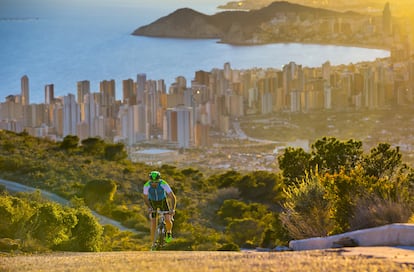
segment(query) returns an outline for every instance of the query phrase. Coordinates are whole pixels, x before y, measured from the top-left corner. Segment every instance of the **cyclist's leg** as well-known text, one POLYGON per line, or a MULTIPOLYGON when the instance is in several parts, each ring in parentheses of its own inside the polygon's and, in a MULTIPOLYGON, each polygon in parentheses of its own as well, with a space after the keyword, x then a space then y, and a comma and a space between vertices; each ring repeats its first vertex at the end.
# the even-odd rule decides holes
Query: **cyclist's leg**
POLYGON ((150 238, 152 243, 153 243, 155 235, 156 225, 156 212, 152 212, 150 215, 150 238))
POLYGON ((157 221, 157 212, 156 212, 161 206, 160 207, 160 202, 156 201, 150 201, 153 211, 150 215, 150 235, 151 243, 154 244, 155 242, 155 236, 157 221))
MULTIPOLYGON (((167 237, 169 237, 168 242, 171 241, 172 233, 173 222, 172 217, 170 214, 166 214, 165 216, 165 220, 166 226, 167 237)), ((165 199, 162 204, 162 206, 161 210, 165 211, 169 211, 170 210, 168 204, 168 203, 165 199)))

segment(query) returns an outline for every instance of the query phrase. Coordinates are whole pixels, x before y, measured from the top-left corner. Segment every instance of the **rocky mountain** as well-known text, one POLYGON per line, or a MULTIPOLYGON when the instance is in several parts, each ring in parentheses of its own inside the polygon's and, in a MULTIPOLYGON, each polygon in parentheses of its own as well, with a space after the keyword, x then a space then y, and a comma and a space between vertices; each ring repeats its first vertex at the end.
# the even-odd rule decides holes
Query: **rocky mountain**
POLYGON ((256 33, 260 32, 260 27, 263 23, 267 23, 279 14, 294 14, 301 17, 313 19, 330 17, 335 16, 359 16, 358 14, 349 12, 342 13, 325 9, 309 7, 284 1, 275 2, 264 8, 256 10, 246 11, 226 11, 211 15, 206 15, 188 8, 179 9, 172 13, 155 21, 148 25, 140 27, 133 32, 131 35, 160 37, 183 38, 215 38, 226 43, 249 43, 256 33))

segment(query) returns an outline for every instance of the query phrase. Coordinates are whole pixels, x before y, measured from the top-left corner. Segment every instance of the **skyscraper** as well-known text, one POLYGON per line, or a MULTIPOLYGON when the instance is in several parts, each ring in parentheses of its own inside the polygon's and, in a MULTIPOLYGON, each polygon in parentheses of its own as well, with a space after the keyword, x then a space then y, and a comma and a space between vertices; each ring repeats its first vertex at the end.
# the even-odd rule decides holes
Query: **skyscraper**
POLYGON ((88 137, 94 137, 98 134, 97 133, 95 129, 95 123, 99 115, 99 106, 95 101, 93 97, 93 94, 88 94, 85 96, 84 107, 84 114, 85 118, 84 121, 88 126, 88 137))
POLYGON ((193 140, 192 111, 191 107, 179 106, 179 107, 167 109, 166 114, 166 120, 165 125, 164 138, 173 143, 176 143, 178 148, 189 148, 193 140))
POLYGON ((392 18, 390 9, 390 5, 389 2, 387 2, 384 7, 383 14, 383 30, 384 34, 389 35, 391 34, 392 30, 392 18))
POLYGON ((75 97, 72 93, 68 95, 63 97, 63 137, 67 136, 68 135, 77 135, 77 126, 80 121, 79 107, 77 103, 76 102, 75 97))
POLYGON ((30 104, 29 89, 29 79, 27 75, 24 75, 21 79, 21 89, 22 105, 28 105, 30 104))
POLYGON ((85 80, 77 82, 77 103, 79 104, 84 103, 84 99, 85 95, 90 93, 90 83, 88 80, 85 80))
POLYGON ((116 99, 115 82, 115 80, 111 79, 113 80, 104 80, 100 82, 100 89, 101 99, 100 104, 103 106, 108 106, 113 105, 116 99))
POLYGON ((54 100, 54 85, 52 84, 47 84, 49 85, 45 85, 45 104, 52 104, 54 100))
POLYGON ((134 81, 131 79, 127 79, 122 81, 122 89, 123 103, 126 104, 131 105, 135 105, 136 103, 136 90, 134 81))
POLYGON ((137 75, 137 87, 136 94, 137 104, 144 103, 144 93, 146 89, 146 74, 144 73, 142 73, 137 75))

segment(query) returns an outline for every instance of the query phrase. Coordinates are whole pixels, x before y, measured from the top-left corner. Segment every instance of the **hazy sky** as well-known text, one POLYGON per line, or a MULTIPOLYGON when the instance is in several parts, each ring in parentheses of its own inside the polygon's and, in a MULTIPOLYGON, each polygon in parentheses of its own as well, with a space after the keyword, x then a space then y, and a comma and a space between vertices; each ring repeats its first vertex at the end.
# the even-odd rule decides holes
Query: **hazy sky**
POLYGON ((188 7, 194 8, 206 6, 215 6, 226 3, 228 1, 218 0, 142 0, 0 0, 0 14, 3 16, 9 15, 14 16, 14 15, 25 16, 40 16, 46 12, 54 11, 55 12, 69 12, 75 9, 79 11, 79 7, 87 9, 88 12, 92 14, 97 10, 105 8, 114 8, 112 7, 121 8, 137 8, 141 6, 149 6, 162 9, 188 7))

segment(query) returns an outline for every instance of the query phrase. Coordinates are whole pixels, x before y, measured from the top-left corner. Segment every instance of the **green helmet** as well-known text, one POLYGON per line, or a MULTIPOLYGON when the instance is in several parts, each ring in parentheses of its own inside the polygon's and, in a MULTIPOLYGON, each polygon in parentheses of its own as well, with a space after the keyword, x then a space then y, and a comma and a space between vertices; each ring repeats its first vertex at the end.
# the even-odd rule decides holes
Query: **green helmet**
POLYGON ((161 178, 161 176, 160 172, 156 171, 152 171, 149 175, 149 178, 152 180, 156 180, 161 178))

